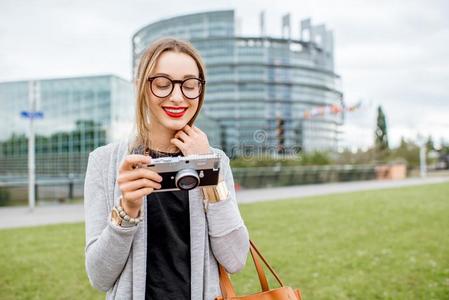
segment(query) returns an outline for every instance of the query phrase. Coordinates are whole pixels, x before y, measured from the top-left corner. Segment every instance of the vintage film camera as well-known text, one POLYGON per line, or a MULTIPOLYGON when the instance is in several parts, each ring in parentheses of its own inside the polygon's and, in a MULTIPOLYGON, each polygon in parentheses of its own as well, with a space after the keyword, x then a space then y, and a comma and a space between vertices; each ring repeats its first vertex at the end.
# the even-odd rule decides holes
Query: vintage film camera
POLYGON ((213 186, 218 184, 220 165, 220 158, 218 154, 214 153, 212 154, 194 155, 171 157, 163 157, 152 159, 150 164, 146 165, 146 167, 153 171, 158 173, 163 179, 161 183, 161 188, 153 190, 153 192, 160 192, 180 190, 190 190, 198 186, 213 186))

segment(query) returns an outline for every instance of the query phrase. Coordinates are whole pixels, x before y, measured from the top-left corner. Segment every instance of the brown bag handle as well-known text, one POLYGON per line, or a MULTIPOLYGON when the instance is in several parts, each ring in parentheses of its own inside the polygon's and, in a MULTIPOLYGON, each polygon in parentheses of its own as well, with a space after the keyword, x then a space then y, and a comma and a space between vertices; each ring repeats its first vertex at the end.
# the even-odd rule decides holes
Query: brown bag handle
MULTIPOLYGON (((250 239, 250 252, 254 262, 259 279, 261 285, 262 291, 269 291, 269 287, 267 279, 264 271, 259 261, 259 257, 269 269, 279 283, 281 287, 284 287, 284 284, 276 272, 272 268, 268 263, 264 257, 257 248, 254 242, 250 239)), ((227 273, 223 266, 219 263, 219 269, 220 285, 223 296, 225 299, 235 297, 235 291, 227 273)))

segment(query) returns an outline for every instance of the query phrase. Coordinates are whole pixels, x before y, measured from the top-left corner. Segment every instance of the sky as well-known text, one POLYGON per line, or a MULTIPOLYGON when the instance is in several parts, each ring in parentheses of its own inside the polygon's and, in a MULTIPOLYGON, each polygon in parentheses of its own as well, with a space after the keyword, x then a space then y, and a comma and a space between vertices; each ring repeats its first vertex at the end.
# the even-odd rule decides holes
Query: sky
POLYGON ((334 32, 335 44, 335 70, 341 77, 345 103, 349 105, 362 101, 360 110, 346 114, 342 132, 342 146, 352 149, 369 147, 373 145, 377 106, 381 105, 387 117, 389 142, 393 146, 397 146, 401 137, 416 139, 418 135, 425 136, 431 135, 437 144, 444 138, 449 143, 449 1, 442 0, 374 1, 347 0, 333 1, 329 0, 249 1, 187 1, 99 0, 95 1, 81 0, 74 1, 58 0, 0 0, 0 81, 80 76, 112 73, 129 80, 131 76, 131 36, 140 28, 155 21, 179 15, 219 9, 234 9, 241 25, 239 31, 241 35, 259 35, 259 12, 265 9, 267 33, 272 36, 281 36, 281 16, 287 13, 291 13, 292 37, 299 38, 299 21, 310 16, 314 24, 323 23, 334 32))

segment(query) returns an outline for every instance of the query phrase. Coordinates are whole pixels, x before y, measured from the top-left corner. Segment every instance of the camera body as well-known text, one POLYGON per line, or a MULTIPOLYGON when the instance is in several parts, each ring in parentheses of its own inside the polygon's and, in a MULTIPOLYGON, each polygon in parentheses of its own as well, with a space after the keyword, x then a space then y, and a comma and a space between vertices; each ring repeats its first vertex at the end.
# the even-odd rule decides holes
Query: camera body
POLYGON ((163 157, 152 159, 150 164, 147 164, 145 167, 159 174, 163 179, 161 183, 161 188, 153 190, 153 193, 158 192, 181 190, 190 190, 198 186, 213 186, 218 184, 220 167, 220 158, 218 154, 214 153, 212 154, 193 155, 172 157, 163 157))

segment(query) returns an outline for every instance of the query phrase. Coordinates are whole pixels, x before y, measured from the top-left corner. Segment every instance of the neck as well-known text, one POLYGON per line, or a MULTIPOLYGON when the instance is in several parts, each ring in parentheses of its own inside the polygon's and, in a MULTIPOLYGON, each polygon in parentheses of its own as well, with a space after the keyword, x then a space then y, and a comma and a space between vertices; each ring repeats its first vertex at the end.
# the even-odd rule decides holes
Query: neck
POLYGON ((150 126, 149 147, 154 150, 159 151, 173 153, 179 152, 179 149, 173 144, 169 141, 175 136, 176 130, 172 130, 163 126, 156 122, 151 122, 150 126))

